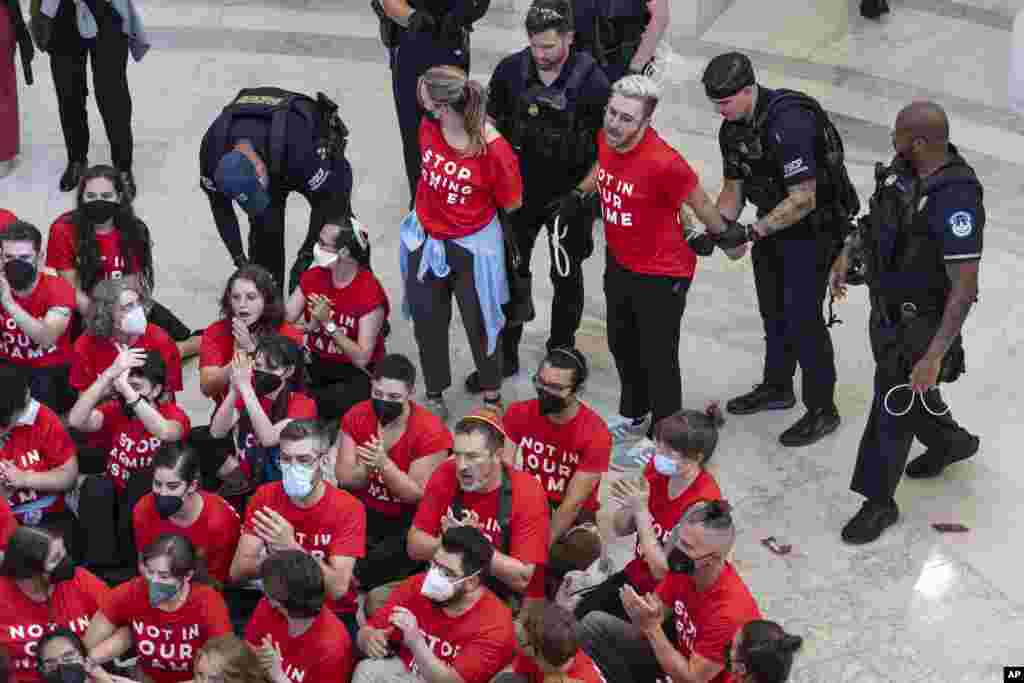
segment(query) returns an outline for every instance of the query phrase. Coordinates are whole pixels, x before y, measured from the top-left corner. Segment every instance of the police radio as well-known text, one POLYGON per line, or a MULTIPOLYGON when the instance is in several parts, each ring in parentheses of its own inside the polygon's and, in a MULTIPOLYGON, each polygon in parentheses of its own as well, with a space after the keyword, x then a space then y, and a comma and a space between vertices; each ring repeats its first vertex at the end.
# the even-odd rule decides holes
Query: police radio
POLYGON ((343 159, 346 148, 349 131, 338 113, 339 105, 321 92, 317 92, 316 101, 321 121, 321 140, 317 149, 323 149, 328 157, 334 159, 343 159))

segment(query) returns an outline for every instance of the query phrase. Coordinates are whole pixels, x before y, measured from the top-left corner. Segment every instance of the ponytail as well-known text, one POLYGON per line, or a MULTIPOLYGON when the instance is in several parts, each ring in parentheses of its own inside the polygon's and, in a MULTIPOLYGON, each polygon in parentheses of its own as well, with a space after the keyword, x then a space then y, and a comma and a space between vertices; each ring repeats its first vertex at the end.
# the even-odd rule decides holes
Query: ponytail
POLYGON ((471 156, 483 155, 486 150, 485 128, 486 122, 486 93, 482 85, 476 81, 467 79, 464 88, 461 109, 459 104, 454 105, 455 110, 463 115, 465 129, 470 141, 469 152, 471 156))

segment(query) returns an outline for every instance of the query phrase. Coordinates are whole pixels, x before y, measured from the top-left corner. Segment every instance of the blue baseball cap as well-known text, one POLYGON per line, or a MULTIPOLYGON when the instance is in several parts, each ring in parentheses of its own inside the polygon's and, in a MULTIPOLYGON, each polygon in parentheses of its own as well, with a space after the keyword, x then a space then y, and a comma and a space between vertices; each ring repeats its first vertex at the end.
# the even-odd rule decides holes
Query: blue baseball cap
POLYGON ((237 203, 250 215, 256 215, 261 213, 269 206, 270 198, 268 193, 260 181, 254 163, 240 151, 232 151, 223 156, 217 166, 214 179, 217 188, 237 203))

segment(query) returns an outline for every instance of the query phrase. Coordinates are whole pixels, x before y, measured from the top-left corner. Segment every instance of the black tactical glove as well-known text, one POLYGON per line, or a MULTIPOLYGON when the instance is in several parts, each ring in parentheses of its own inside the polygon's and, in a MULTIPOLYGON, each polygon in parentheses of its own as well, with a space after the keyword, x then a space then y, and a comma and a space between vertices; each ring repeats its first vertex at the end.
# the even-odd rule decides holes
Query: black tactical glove
POLYGON ((406 29, 415 33, 434 33, 438 30, 437 22, 434 16, 422 10, 416 10, 409 16, 406 29))
POLYGON ((715 242, 711 236, 706 232, 699 233, 691 229, 686 232, 687 241, 692 250, 699 256, 706 257, 712 255, 715 247, 715 242))
POLYGON ((736 248, 754 240, 755 236, 751 227, 743 225, 737 221, 725 220, 726 226, 726 230, 719 234, 715 235, 709 235, 718 247, 724 250, 728 250, 736 248))
POLYGON ((583 201, 586 194, 578 188, 573 188, 573 190, 562 197, 559 201, 557 212, 562 224, 571 223, 577 218, 583 207, 583 201))

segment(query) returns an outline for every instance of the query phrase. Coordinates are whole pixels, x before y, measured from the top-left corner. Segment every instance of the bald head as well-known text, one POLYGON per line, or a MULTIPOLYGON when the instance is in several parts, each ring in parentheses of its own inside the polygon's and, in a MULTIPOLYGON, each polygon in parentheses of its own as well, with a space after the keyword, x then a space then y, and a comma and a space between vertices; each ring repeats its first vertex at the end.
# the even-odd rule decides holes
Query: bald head
POLYGON ((945 112, 941 106, 931 101, 917 101, 903 108, 897 116, 895 127, 898 132, 905 132, 911 138, 923 138, 930 144, 946 144, 949 138, 949 123, 945 112))

